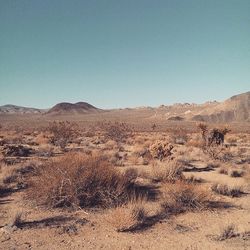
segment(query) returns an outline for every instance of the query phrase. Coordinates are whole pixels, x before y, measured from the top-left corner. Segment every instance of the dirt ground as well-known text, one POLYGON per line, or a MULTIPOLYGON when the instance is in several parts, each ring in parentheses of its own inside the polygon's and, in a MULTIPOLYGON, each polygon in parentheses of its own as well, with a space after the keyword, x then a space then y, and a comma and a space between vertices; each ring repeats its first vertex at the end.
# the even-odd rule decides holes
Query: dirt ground
MULTIPOLYGON (((22 172, 18 180, 6 181, 6 179, 19 169, 32 163, 36 165, 47 162, 52 158, 58 158, 66 152, 50 142, 45 132, 37 131, 26 132, 22 129, 16 130, 9 130, 5 127, 1 131, 1 156, 0 181, 1 185, 0 206, 0 249, 120 249, 184 249, 188 250, 209 249, 250 249, 250 180, 249 176, 250 166, 250 133, 229 133, 224 141, 227 146, 220 159, 215 159, 204 153, 197 143, 197 139, 201 135, 197 132, 184 135, 183 131, 178 133, 160 132, 137 132, 123 143, 118 144, 112 139, 107 140, 97 133, 89 135, 83 134, 67 144, 66 151, 74 151, 82 152, 97 151, 109 156, 114 166, 121 171, 133 167, 140 173, 136 181, 142 183, 149 181, 148 175, 153 172, 156 164, 165 166, 168 161, 148 160, 140 156, 140 152, 147 148, 156 141, 170 141, 174 147, 172 156, 184 165, 183 174, 186 179, 193 179, 198 182, 201 187, 211 192, 216 201, 224 204, 224 206, 197 211, 190 211, 170 216, 163 217, 137 230, 126 232, 118 232, 110 222, 112 215, 113 208, 81 208, 77 209, 51 208, 45 208, 35 204, 27 199, 26 193, 30 186, 24 185, 29 176, 22 172), (240 187, 241 193, 236 197, 219 194, 211 190, 213 184, 224 184, 230 187, 240 187), (29 156, 20 156, 6 155, 6 149, 10 145, 22 145, 31 149, 29 156), (234 226, 234 234, 223 239, 218 238, 230 224, 234 226), (19 213, 22 218, 19 223, 13 223, 19 213), (234 177, 233 171, 240 174, 234 177), (221 172, 226 169, 226 173, 221 172)), ((154 213, 160 203, 156 200, 147 202, 149 213, 154 213)))

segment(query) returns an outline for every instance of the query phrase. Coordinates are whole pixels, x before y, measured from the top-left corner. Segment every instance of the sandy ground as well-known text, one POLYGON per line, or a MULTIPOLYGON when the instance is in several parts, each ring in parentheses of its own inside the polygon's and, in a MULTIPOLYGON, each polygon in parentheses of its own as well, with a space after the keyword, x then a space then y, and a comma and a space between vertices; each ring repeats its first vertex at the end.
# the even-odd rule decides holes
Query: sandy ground
MULTIPOLYGON (((181 249, 193 250, 208 249, 250 249, 250 192, 249 185, 243 177, 235 178, 222 174, 221 175, 216 168, 209 171, 198 171, 184 172, 185 176, 193 176, 202 178, 205 181, 203 185, 209 187, 214 183, 222 183, 234 186, 243 186, 245 194, 240 197, 236 198, 227 197, 215 194, 217 198, 231 205, 231 207, 206 211, 201 211, 189 212, 168 218, 162 219, 150 227, 134 232, 117 232, 109 222, 109 217, 110 209, 102 210, 98 209, 86 210, 69 211, 57 209, 51 210, 46 210, 35 206, 25 199, 25 190, 13 190, 3 193, 0 199, 0 249, 46 249, 50 250, 57 249, 181 249), (231 224, 235 224, 238 232, 246 235, 220 241, 214 239, 219 235, 225 227, 231 224), (18 227, 13 227, 9 226, 14 217, 19 212, 23 212, 23 220, 18 227)), ((202 162, 200 159, 191 163, 198 168, 205 167, 207 162, 202 162)), ((137 169, 144 168, 145 171, 150 171, 150 164, 146 166, 138 164, 137 169)), ((4 179, 4 171, 1 171, 0 178, 4 179)), ((127 149, 132 150, 132 146, 127 146, 127 149)), ((5 165, 2 170, 9 167, 5 165)), ((245 164, 245 167, 250 167, 245 164)))

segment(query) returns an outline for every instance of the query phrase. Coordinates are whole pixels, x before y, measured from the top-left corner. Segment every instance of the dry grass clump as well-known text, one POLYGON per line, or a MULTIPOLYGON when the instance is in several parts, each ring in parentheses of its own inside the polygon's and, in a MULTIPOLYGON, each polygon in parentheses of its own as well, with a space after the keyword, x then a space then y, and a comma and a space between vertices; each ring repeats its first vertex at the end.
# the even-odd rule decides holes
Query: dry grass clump
POLYGON ((125 154, 124 154, 118 151, 116 153, 115 151, 112 155, 111 153, 111 156, 109 160, 114 166, 124 166, 124 161, 126 160, 127 156, 126 152, 125 154))
POLYGON ((169 161, 169 162, 157 164, 153 164, 151 174, 151 179, 156 182, 175 182, 175 181, 183 179, 183 175, 182 170, 183 172, 183 168, 181 165, 178 161, 169 161))
POLYGON ((227 138, 227 142, 231 144, 233 144, 237 143, 238 139, 239 138, 235 135, 231 135, 227 138))
POLYGON ((222 230, 218 236, 215 238, 219 241, 223 241, 231 238, 236 237, 240 235, 237 231, 237 229, 235 225, 233 224, 229 224, 231 225, 228 225, 224 228, 222 230))
POLYGON ((17 166, 10 167, 5 170, 3 175, 2 182, 7 185, 14 184, 15 184, 17 189, 26 188, 28 185, 28 178, 31 176, 35 175, 37 170, 38 162, 29 162, 22 166, 17 165, 17 166))
POLYGON ((162 190, 162 202, 161 204, 165 212, 173 214, 176 214, 187 211, 200 210, 209 207, 210 202, 211 198, 211 194, 208 191, 197 184, 182 182, 184 181, 180 181, 175 183, 167 183, 163 185, 162 190))
POLYGON ((138 137, 137 135, 133 141, 133 144, 141 145, 145 145, 145 144, 148 140, 149 139, 144 136, 146 135, 138 135, 138 137))
POLYGON ((153 158, 158 159, 161 161, 166 158, 169 158, 172 154, 173 146, 171 144, 163 142, 164 141, 158 141, 156 142, 150 146, 149 150, 153 158))
POLYGON ((148 165, 153 159, 153 158, 151 154, 149 148, 148 150, 148 146, 142 145, 137 145, 133 147, 133 151, 130 157, 132 164, 137 164, 148 165))
POLYGON ((130 193, 133 193, 134 181, 135 176, 127 173, 121 173, 109 163, 105 157, 98 155, 89 156, 75 153, 69 153, 64 156, 56 160, 52 160, 45 165, 40 171, 40 174, 33 179, 28 195, 29 198, 33 200, 38 204, 50 207, 92 207, 96 206, 101 207, 109 207, 126 202, 129 199, 130 193))
POLYGON ((193 175, 190 176, 186 177, 185 176, 185 181, 188 183, 203 183, 204 181, 205 180, 199 177, 197 177, 193 175))
POLYGON ((108 140, 105 144, 105 149, 110 150, 118 149, 117 148, 117 143, 116 142, 112 140, 108 140))
POLYGON ((243 188, 241 186, 229 187, 229 186, 225 184, 221 184, 217 183, 215 184, 213 184, 211 188, 212 191, 218 194, 225 195, 223 196, 237 197, 241 196, 244 192, 243 193, 243 188))
POLYGON ((48 144, 50 140, 49 139, 49 135, 44 132, 42 132, 35 137, 35 142, 39 145, 41 145, 48 144))
POLYGON ((134 201, 130 201, 128 204, 114 208, 108 216, 108 222, 119 232, 123 232, 132 231, 138 228, 143 225, 144 222, 147 217, 147 212, 145 208, 145 201, 141 200, 136 200, 134 201))
POLYGON ((186 144, 186 146, 190 147, 201 148, 203 144, 203 142, 198 133, 194 134, 192 134, 188 140, 186 144))

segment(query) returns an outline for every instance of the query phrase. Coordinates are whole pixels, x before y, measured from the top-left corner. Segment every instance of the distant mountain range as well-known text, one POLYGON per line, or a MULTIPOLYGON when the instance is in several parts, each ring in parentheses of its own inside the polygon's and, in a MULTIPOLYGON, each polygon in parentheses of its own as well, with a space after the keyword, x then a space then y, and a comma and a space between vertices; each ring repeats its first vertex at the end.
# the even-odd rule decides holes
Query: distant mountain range
POLYGON ((50 109, 44 110, 40 109, 23 107, 12 105, 8 105, 0 106, 0 114, 39 114, 49 116, 74 115, 97 114, 107 112, 121 115, 126 114, 138 116, 138 114, 143 114, 143 117, 150 120, 159 119, 180 121, 185 120, 214 122, 250 122, 250 91, 245 93, 233 96, 223 102, 207 102, 203 104, 193 104, 185 103, 183 104, 179 103, 168 106, 162 105, 156 108, 149 107, 129 108, 123 109, 103 110, 95 107, 85 102, 69 103, 65 102, 57 104, 50 109))
POLYGON ((19 106, 8 104, 7 105, 1 106, 0 107, 0 114, 40 114, 45 112, 45 110, 34 108, 25 107, 19 106))

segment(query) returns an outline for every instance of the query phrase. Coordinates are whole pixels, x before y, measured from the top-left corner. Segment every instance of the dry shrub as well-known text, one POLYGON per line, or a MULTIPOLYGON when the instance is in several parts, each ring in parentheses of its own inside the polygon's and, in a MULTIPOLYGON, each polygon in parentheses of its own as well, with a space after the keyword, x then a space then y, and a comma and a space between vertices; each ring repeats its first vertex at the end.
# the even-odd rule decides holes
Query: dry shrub
POLYGON ((107 219, 110 224, 119 232, 123 232, 132 231, 136 229, 141 226, 144 222, 147 216, 147 212, 145 208, 145 203, 146 202, 141 199, 137 200, 131 201, 128 204, 114 208, 108 216, 109 216, 107 219))
POLYGON ((218 194, 225 195, 223 196, 237 197, 241 196, 244 192, 243 193, 243 188, 239 186, 231 187, 227 186, 229 185, 223 184, 219 184, 217 183, 212 185, 211 190, 218 194))
POLYGON ((156 142, 150 146, 149 150, 153 158, 159 159, 161 161, 165 159, 165 158, 169 158, 172 154, 172 151, 174 147, 171 144, 160 141, 158 141, 156 142))
POLYGON ((244 171, 242 170, 231 170, 229 174, 231 177, 236 177, 234 178, 241 177, 244 175, 244 171))
POLYGON ((68 145, 66 144, 70 142, 73 140, 79 135, 78 130, 78 126, 74 123, 73 123, 66 121, 61 121, 57 122, 55 121, 52 123, 50 123, 47 129, 52 135, 51 139, 51 143, 57 146, 59 146, 63 149, 68 145))
POLYGON ((200 148, 203 146, 203 142, 199 139, 193 139, 193 138, 187 141, 189 142, 186 143, 186 147, 187 146, 193 147, 200 148))
POLYGON ((198 127, 200 129, 203 143, 202 144, 202 149, 205 154, 207 154, 214 159, 228 160, 227 159, 227 152, 223 152, 225 151, 224 141, 224 137, 230 130, 226 127, 221 129, 215 128, 209 130, 207 125, 204 123, 200 123, 199 122, 198 127))
POLYGON ((46 133, 42 132, 43 133, 38 134, 35 139, 35 142, 39 145, 48 144, 50 140, 48 135, 46 133))
POLYGON ((96 126, 92 126, 88 128, 88 130, 83 133, 83 136, 91 138, 92 137, 96 136, 98 134, 98 130, 97 132, 98 128, 96 126))
POLYGON ((193 175, 190 176, 185 178, 185 181, 188 183, 200 183, 204 182, 204 179, 200 178, 201 177, 196 177, 193 175))
POLYGON ((110 150, 116 149, 117 147, 117 143, 115 141, 111 140, 107 141, 105 145, 105 149, 110 150))
POLYGON ((158 182, 175 182, 175 181, 183 179, 183 172, 182 174, 183 169, 179 162, 177 161, 170 161, 164 164, 155 164, 152 166, 151 177, 152 180, 158 182))
POLYGON ((10 145, 8 144, 3 147, 3 155, 7 157, 27 157, 31 154, 35 152, 34 151, 32 148, 26 146, 20 145, 10 145))
POLYGON ((129 175, 125 173, 121 173, 109 163, 105 157, 98 155, 89 156, 75 153, 69 153, 64 156, 56 160, 52 160, 45 165, 40 171, 40 174, 33 179, 28 195, 29 198, 33 200, 38 204, 50 207, 109 207, 126 202, 133 191, 134 183, 133 184, 134 179, 129 175))
POLYGON ((224 166, 222 167, 220 167, 218 171, 221 175, 222 174, 228 175, 228 168, 224 166))
POLYGON ((7 174, 6 172, 6 175, 2 180, 4 184, 10 184, 16 182, 19 178, 19 177, 15 172, 14 170, 9 170, 7 174))
POLYGON ((163 185, 162 190, 162 206, 167 213, 171 213, 176 214, 187 211, 198 210, 204 209, 208 207, 210 203, 211 195, 208 191, 199 185, 195 184, 188 183, 181 181, 174 183, 167 183, 163 185))
POLYGON ((136 136, 133 142, 135 144, 143 145, 147 142, 147 138, 144 137, 146 136, 141 135, 137 135, 139 136, 136 136))
POLYGON ((237 231, 237 229, 235 225, 233 224, 229 224, 231 225, 228 225, 224 228, 222 230, 218 236, 216 238, 217 240, 222 241, 235 237, 239 236, 240 235, 237 231))
POLYGON ((138 154, 133 152, 129 158, 129 160, 133 165, 137 165, 140 164, 141 160, 141 158, 138 154))
POLYGON ((125 123, 116 122, 114 123, 108 122, 104 122, 99 125, 101 129, 102 130, 104 131, 104 135, 107 141, 108 140, 112 140, 116 142, 118 144, 123 143, 132 136, 133 132, 131 128, 125 123))
POLYGON ((227 161, 226 148, 222 145, 212 144, 208 146, 205 146, 203 145, 202 149, 204 153, 208 155, 213 159, 225 161, 227 161))
POLYGON ((2 198, 8 190, 6 187, 1 184, 0 185, 0 198, 2 198))
POLYGON ((38 149, 37 154, 36 152, 37 156, 42 157, 50 157, 54 155, 54 151, 53 146, 45 144, 41 145, 38 149))
POLYGON ((131 162, 136 165, 137 164, 148 165, 151 160, 152 160, 152 156, 148 148, 143 145, 137 145, 133 147, 133 152, 130 157, 131 162))
POLYGON ((136 180, 136 179, 139 175, 138 170, 134 168, 130 167, 131 168, 127 168, 124 172, 123 174, 126 179, 130 181, 132 181, 136 180))
POLYGON ((26 188, 28 185, 28 178, 30 178, 32 176, 36 175, 39 163, 35 162, 29 162, 22 166, 14 166, 13 168, 9 168, 5 171, 3 179, 2 178, 3 183, 7 185, 14 184, 17 186, 15 187, 19 189, 26 188))
POLYGON ((177 129, 173 129, 171 137, 172 142, 176 144, 185 145, 188 140, 187 131, 182 128, 175 128, 177 129))
POLYGON ((126 157, 122 154, 118 152, 114 152, 111 156, 109 160, 114 166, 124 166, 124 160, 126 157))

